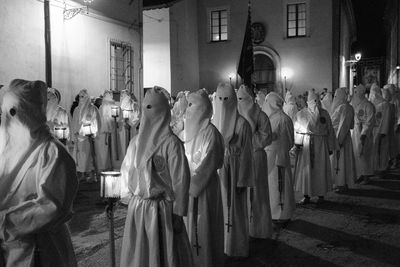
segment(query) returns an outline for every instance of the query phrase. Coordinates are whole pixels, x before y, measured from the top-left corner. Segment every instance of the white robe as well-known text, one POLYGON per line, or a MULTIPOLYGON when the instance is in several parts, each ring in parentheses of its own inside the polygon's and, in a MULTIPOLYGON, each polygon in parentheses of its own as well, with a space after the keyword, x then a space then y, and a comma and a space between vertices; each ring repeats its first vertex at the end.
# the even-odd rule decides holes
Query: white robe
POLYGON ((63 146, 51 138, 42 142, 36 147, 32 149, 11 174, 0 178, 0 225, 1 255, 5 263, 4 266, 34 266, 35 262, 41 266, 61 266, 69 267, 77 265, 68 227, 66 223, 72 216, 72 206, 78 186, 74 161, 63 146))
POLYGON ((224 263, 224 226, 220 182, 217 170, 223 165, 224 149, 224 142, 222 137, 214 125, 209 124, 203 129, 201 129, 196 138, 185 144, 185 149, 191 172, 191 178, 188 215, 186 219, 187 228, 192 250, 195 266, 202 267, 222 266, 224 263), (195 216, 197 216, 197 241, 196 240, 195 216), (195 202, 197 202, 197 215, 195 213, 195 202), (197 250, 196 245, 202 247, 197 250))
POLYGON ((297 112, 298 112, 298 108, 296 104, 294 103, 285 103, 283 106, 283 110, 291 119, 293 121, 295 120, 297 112))
MULTIPOLYGON (((85 118, 79 118, 80 110, 81 106, 78 106, 74 111, 72 123, 72 132, 74 136, 74 149, 73 156, 75 160, 78 173, 79 172, 88 172, 94 170, 93 159, 91 150, 91 146, 89 142, 89 138, 83 134, 83 124, 87 122, 91 122, 91 128, 95 138, 97 137, 98 129, 101 128, 101 122, 99 113, 97 108, 91 103, 88 108, 87 114, 85 118)), ((95 151, 96 155, 99 151, 95 151)))
POLYGON ((339 106, 335 110, 332 114, 332 124, 335 131, 338 142, 339 154, 339 161, 337 157, 337 153, 335 153, 331 156, 331 160, 332 174, 334 178, 334 182, 335 186, 343 186, 347 185, 350 187, 354 185, 354 182, 357 177, 355 157, 354 157, 352 140, 350 131, 354 128, 354 109, 348 102, 339 106))
POLYGON ((334 152, 336 145, 335 135, 330 117, 327 111, 323 109, 320 109, 319 116, 312 112, 311 112, 309 108, 305 108, 297 113, 295 125, 295 139, 302 141, 296 143, 302 145, 302 149, 298 153, 297 165, 295 167, 295 171, 296 191, 301 191, 303 195, 314 196, 324 196, 332 187, 332 180, 331 165, 329 155, 329 151, 334 152))
POLYGON ((375 124, 375 109, 373 104, 366 99, 363 99, 357 106, 353 106, 355 115, 354 120, 354 128, 351 135, 356 165, 356 172, 358 176, 363 175, 373 175, 372 160, 373 136, 372 132, 375 124), (366 138, 364 146, 362 146, 360 137, 365 134, 366 138))
POLYGON ((389 102, 383 101, 375 106, 375 126, 373 129, 373 139, 372 158, 373 170, 380 171, 385 170, 388 164, 389 158, 389 140, 390 126, 391 128, 390 121, 390 112, 391 110, 389 102), (386 135, 380 140, 380 135, 386 135))
POLYGON ((258 109, 259 111, 255 126, 256 130, 252 137, 253 153, 253 179, 255 183, 254 188, 248 189, 249 193, 249 236, 256 238, 271 238, 273 231, 270 203, 268 177, 268 165, 267 155, 264 148, 272 142, 272 138, 271 125, 267 115, 260 109, 258 109))
POLYGON ((115 125, 113 117, 111 115, 111 107, 115 106, 114 101, 103 100, 102 104, 99 109, 99 112, 101 120, 101 127, 99 130, 98 136, 96 139, 96 150, 97 162, 99 171, 109 170, 113 170, 115 165, 114 164, 114 159, 115 155, 113 147, 115 143, 112 142, 112 135, 114 135, 114 129, 115 125))
POLYGON ((322 108, 328 111, 332 110, 331 109, 331 107, 333 100, 333 98, 332 93, 329 92, 326 94, 325 95, 321 101, 321 104, 322 108))
POLYGON ((394 147, 394 152, 393 152, 396 156, 399 155, 400 151, 400 132, 398 132, 396 131, 398 126, 400 125, 400 95, 397 91, 392 97, 392 102, 391 102, 394 106, 394 132, 394 140, 393 145, 394 143, 393 149, 394 147))
POLYGON ((249 253, 249 235, 247 199, 247 192, 245 188, 254 186, 252 171, 253 166, 252 145, 251 141, 252 135, 250 125, 242 116, 238 115, 236 121, 233 136, 227 147, 225 147, 225 154, 223 167, 220 169, 220 173, 222 189, 222 197, 224 213, 225 237, 225 253, 229 256, 238 256, 247 257, 249 253), (237 191, 241 188, 245 189, 240 192, 237 191))
POLYGON ((276 134, 276 137, 270 145, 265 148, 268 159, 268 172, 269 194, 272 217, 273 220, 287 220, 292 218, 295 207, 294 193, 292 179, 292 172, 290 162, 289 152, 294 144, 294 130, 291 118, 282 111, 278 111, 270 116, 270 120, 272 132, 276 134), (276 166, 280 166, 284 167, 282 191, 282 193, 279 192, 279 180, 278 167, 276 166))
POLYGON ((193 262, 190 245, 183 221, 181 231, 174 231, 172 221, 173 214, 180 216, 186 216, 189 199, 190 173, 183 145, 174 134, 170 134, 161 143, 152 156, 145 164, 143 168, 136 169, 134 165, 137 143, 137 136, 131 141, 121 167, 121 175, 124 182, 124 188, 129 188, 128 193, 130 197, 126 219, 122 245, 120 267, 132 266, 150 266, 155 267, 159 266, 170 267, 177 266, 188 267, 192 266, 193 262))

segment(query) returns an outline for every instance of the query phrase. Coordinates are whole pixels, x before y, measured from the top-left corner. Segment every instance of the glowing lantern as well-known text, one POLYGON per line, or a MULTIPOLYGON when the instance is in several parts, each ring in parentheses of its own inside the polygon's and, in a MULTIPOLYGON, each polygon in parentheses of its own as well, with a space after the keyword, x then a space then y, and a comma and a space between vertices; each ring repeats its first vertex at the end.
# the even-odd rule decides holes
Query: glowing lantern
POLYGON ((82 127, 83 134, 86 136, 91 136, 93 134, 91 128, 91 123, 84 123, 82 127))
POLYGON ((100 186, 101 184, 100 192, 100 196, 103 198, 110 198, 119 199, 121 194, 121 173, 116 171, 104 171, 106 172, 101 172, 101 177, 100 186))
POLYGON ((111 113, 112 117, 116 118, 117 117, 119 116, 119 107, 115 106, 114 106, 112 107, 111 108, 111 113))
POLYGON ((129 119, 130 116, 133 112, 133 110, 124 110, 126 109, 122 110, 122 115, 124 119, 129 119))
POLYGON ((65 127, 55 127, 54 129, 54 133, 57 139, 62 140, 68 139, 66 137, 66 132, 67 128, 65 127))

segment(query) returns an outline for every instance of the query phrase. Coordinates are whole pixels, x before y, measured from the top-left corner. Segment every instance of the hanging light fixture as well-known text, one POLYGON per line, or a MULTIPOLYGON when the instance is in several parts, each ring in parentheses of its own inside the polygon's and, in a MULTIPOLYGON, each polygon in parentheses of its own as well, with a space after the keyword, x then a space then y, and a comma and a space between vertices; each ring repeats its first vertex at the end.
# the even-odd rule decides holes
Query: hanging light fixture
POLYGON ((63 14, 64 20, 68 20, 71 19, 77 15, 77 14, 81 13, 85 12, 83 13, 89 14, 89 5, 92 4, 93 0, 83 0, 83 1, 85 5, 81 7, 67 9, 66 5, 65 0, 64 1, 64 7, 63 14))

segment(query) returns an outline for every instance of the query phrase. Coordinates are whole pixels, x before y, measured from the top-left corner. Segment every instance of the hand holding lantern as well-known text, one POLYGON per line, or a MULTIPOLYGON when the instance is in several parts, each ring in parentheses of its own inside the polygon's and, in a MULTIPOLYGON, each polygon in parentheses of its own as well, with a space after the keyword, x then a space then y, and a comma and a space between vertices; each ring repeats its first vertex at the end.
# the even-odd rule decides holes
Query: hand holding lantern
POLYGON ((57 139, 59 139, 65 146, 67 137, 66 134, 67 128, 65 127, 54 127, 54 134, 57 139))
POLYGON ((112 117, 116 119, 118 116, 119 118, 119 107, 117 106, 112 106, 111 109, 111 113, 112 117))

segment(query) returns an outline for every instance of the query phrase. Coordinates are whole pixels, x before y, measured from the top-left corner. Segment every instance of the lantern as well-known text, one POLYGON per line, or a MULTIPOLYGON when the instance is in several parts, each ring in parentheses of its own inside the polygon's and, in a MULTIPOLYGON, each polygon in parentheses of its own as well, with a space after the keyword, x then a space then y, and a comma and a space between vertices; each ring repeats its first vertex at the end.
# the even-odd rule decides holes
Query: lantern
POLYGON ((65 127, 54 127, 54 134, 57 139, 64 140, 66 139, 66 132, 67 128, 65 127))
POLYGON ((100 196, 103 198, 109 198, 118 199, 120 198, 121 186, 121 176, 120 172, 114 171, 108 171, 104 172, 101 172, 101 181, 100 196))
POLYGON ((129 109, 130 110, 126 109, 125 109, 123 110, 122 111, 122 115, 124 119, 129 119, 130 116, 133 112, 133 110, 129 109))
POLYGON ((112 117, 116 118, 117 117, 119 116, 119 108, 118 106, 114 106, 112 107, 111 108, 111 113, 112 117))
POLYGON ((121 176, 120 172, 114 171, 107 171, 105 172, 101 172, 101 176, 100 197, 107 199, 106 213, 109 221, 110 229, 109 233, 110 241, 110 266, 115 267, 115 248, 114 225, 114 208, 115 204, 121 196, 121 176))
POLYGON ((89 136, 93 134, 91 130, 91 123, 84 123, 82 127, 83 134, 86 136, 89 136))

